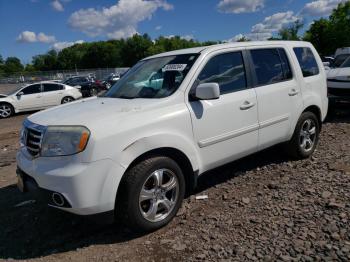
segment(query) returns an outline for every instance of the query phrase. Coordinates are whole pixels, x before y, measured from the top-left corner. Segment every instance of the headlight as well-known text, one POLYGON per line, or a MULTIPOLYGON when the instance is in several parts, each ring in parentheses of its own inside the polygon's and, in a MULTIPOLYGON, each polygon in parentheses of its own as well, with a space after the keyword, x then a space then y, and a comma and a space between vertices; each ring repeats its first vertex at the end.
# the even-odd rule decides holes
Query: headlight
POLYGON ((41 156, 47 157, 56 156, 66 156, 75 154, 84 151, 90 136, 90 131, 86 127, 78 126, 49 126, 45 132, 42 143, 41 150, 41 156))

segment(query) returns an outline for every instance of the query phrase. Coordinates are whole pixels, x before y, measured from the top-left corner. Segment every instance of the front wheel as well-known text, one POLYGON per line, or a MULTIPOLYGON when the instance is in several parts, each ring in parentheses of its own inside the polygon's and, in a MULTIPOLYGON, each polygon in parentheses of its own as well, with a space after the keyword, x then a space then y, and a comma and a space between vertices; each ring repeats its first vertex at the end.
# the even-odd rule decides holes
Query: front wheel
POLYGON ((0 105, 0 118, 7 118, 13 115, 14 113, 14 107, 13 109, 12 105, 5 103, 1 104, 0 105))
POLYGON ((310 112, 304 112, 299 119, 294 132, 292 139, 288 142, 287 146, 287 150, 289 154, 293 157, 297 159, 303 159, 307 158, 311 156, 315 150, 319 140, 320 126, 319 120, 314 113, 310 112))
POLYGON ((118 195, 116 212, 118 217, 122 218, 124 223, 134 229, 141 231, 153 231, 169 223, 176 214, 183 200, 185 192, 185 180, 181 169, 175 161, 167 157, 154 157, 145 160, 132 167, 126 174, 120 185, 120 191, 118 195))

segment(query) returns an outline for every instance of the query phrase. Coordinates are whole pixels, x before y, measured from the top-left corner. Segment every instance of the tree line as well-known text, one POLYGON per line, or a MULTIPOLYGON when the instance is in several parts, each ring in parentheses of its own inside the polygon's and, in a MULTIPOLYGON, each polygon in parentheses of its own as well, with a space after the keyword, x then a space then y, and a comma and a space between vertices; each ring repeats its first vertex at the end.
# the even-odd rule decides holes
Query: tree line
MULTIPOLYGON (((147 56, 178 49, 210 45, 220 43, 216 41, 201 42, 193 40, 187 40, 177 36, 169 38, 161 36, 153 41, 147 34, 142 35, 136 35, 127 39, 113 40, 76 44, 70 47, 62 49, 61 51, 51 50, 44 54, 34 56, 31 63, 24 66, 18 58, 14 57, 8 57, 5 61, 0 54, 0 76, 8 76, 18 72, 26 72, 56 70, 70 70, 75 69, 129 67, 136 63, 139 60, 147 56)), ((280 30, 277 36, 269 40, 303 40, 311 42, 316 48, 321 55, 330 55, 334 54, 335 50, 340 47, 350 46, 350 1, 340 4, 333 11, 329 18, 323 18, 314 21, 304 35, 300 37, 299 32, 303 27, 302 21, 298 21, 280 30)), ((250 41, 245 36, 240 41, 250 41)))

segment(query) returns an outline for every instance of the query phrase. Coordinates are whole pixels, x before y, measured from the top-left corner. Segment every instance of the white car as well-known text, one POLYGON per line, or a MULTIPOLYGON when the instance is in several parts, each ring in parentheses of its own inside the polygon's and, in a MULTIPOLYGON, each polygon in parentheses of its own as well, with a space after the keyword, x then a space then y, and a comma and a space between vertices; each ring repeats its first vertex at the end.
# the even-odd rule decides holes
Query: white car
POLYGON ((231 43, 173 51, 146 58, 139 62, 102 97, 95 97, 34 114, 25 120, 21 138, 21 147, 17 155, 19 190, 43 190, 47 205, 80 215, 111 214, 119 216, 127 225, 143 230, 153 230, 165 225, 173 218, 180 207, 185 194, 195 187, 198 177, 209 170, 277 144, 284 143, 290 154, 299 159, 309 157, 316 148, 322 123, 326 116, 328 107, 326 77, 321 59, 312 45, 305 42, 270 42, 231 43), (148 85, 141 85, 155 72, 162 74, 162 86, 155 89, 150 80, 148 85))
POLYGON ((74 101, 81 98, 82 96, 81 92, 77 89, 73 87, 59 83, 53 82, 39 82, 32 84, 26 85, 21 87, 17 90, 8 95, 0 95, 0 118, 5 118, 9 117, 15 113, 27 111, 39 110, 62 104, 74 101))
POLYGON ((350 56, 345 61, 340 67, 331 69, 327 71, 327 77, 328 95, 331 107, 337 106, 344 105, 350 106, 350 56))

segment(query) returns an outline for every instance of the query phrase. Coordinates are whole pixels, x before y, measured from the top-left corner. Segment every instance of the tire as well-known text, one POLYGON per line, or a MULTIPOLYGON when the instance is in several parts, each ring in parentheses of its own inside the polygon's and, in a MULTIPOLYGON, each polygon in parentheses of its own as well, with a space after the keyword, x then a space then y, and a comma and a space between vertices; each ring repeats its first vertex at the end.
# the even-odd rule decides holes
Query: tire
POLYGON ((67 96, 63 98, 62 97, 61 104, 64 104, 72 102, 75 100, 73 97, 67 96))
POLYGON ((298 121, 293 135, 291 140, 287 144, 287 153, 292 157, 296 159, 304 159, 310 157, 316 149, 319 139, 320 127, 320 123, 318 119, 314 113, 310 112, 303 112, 298 121))
POLYGON ((97 96, 98 92, 99 91, 95 88, 91 88, 90 91, 90 96, 92 97, 93 96, 97 96))
POLYGON ((12 105, 7 103, 0 103, 0 118, 7 118, 11 117, 14 113, 14 109, 12 105))
POLYGON ((164 226, 170 222, 176 214, 182 203, 185 192, 185 180, 181 169, 175 161, 167 157, 157 156, 145 160, 133 166, 125 175, 120 183, 116 205, 116 216, 128 227, 136 231, 145 232, 153 231, 164 226), (157 177, 164 177, 161 183, 162 187, 157 187, 157 177), (168 191, 165 188, 173 188, 168 191))

